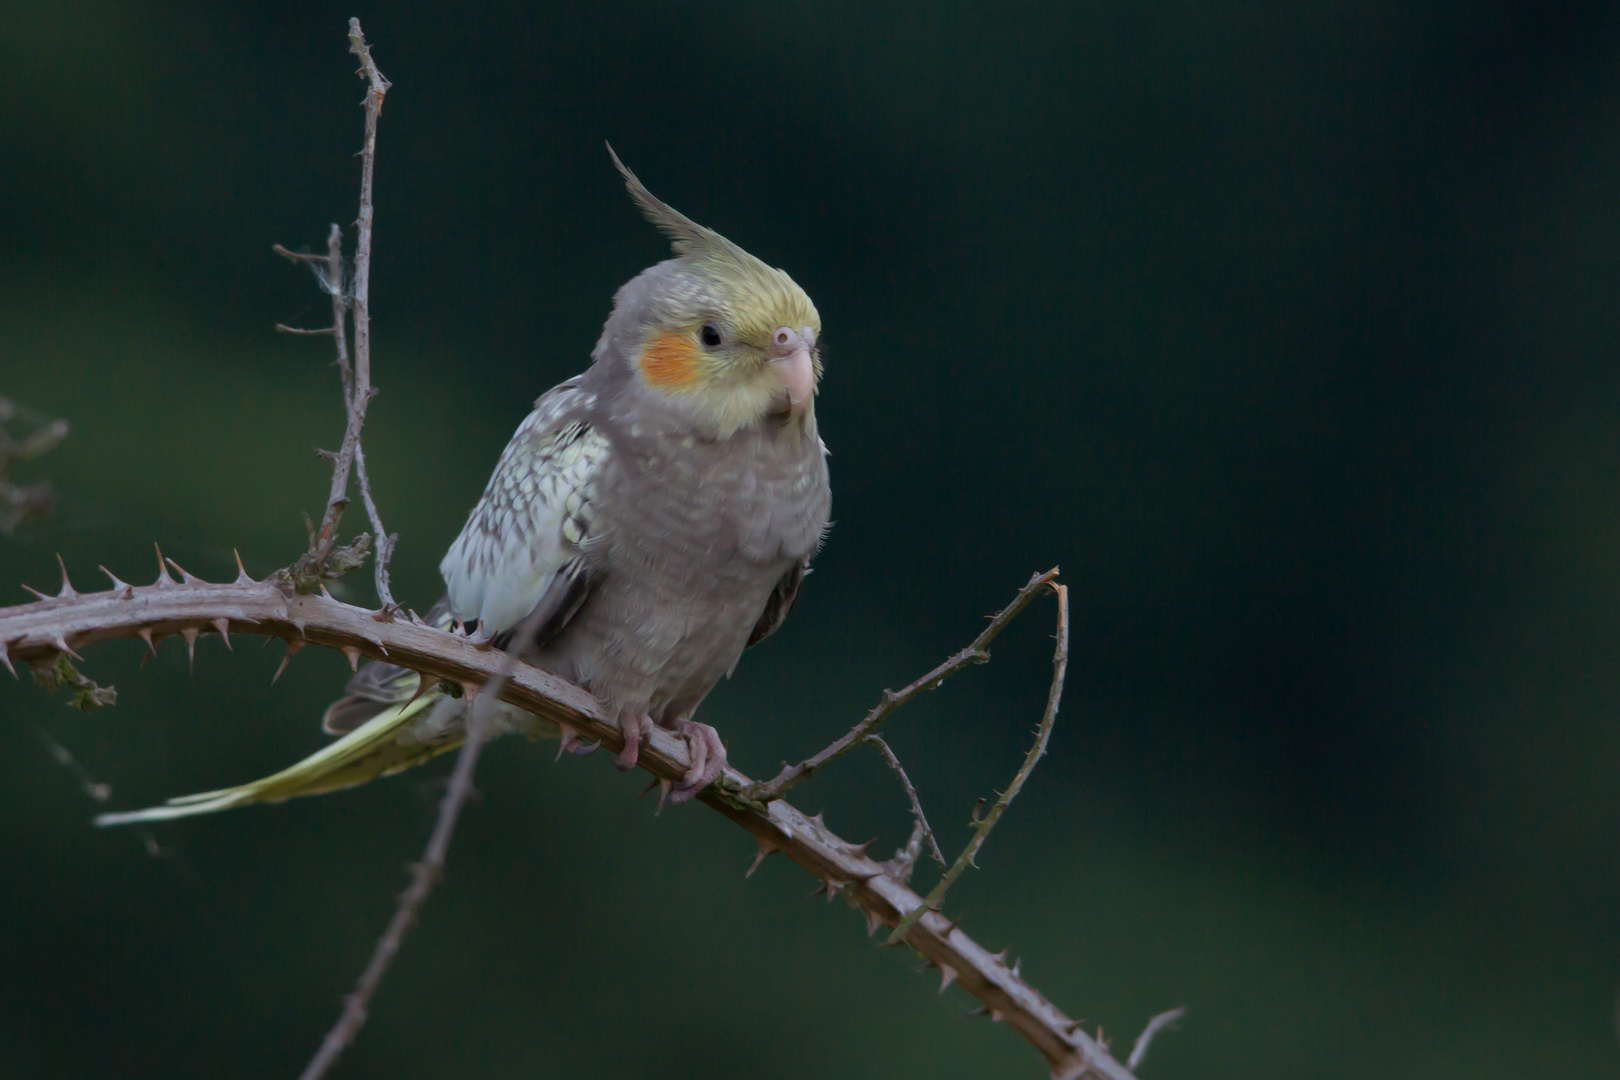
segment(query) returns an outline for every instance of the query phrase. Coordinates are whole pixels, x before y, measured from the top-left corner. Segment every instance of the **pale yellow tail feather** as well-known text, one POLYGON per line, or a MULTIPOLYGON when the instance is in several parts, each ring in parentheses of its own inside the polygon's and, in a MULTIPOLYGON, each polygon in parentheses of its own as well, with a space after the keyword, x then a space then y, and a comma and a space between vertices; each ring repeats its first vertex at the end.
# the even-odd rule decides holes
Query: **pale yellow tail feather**
POLYGON ((272 775, 240 786, 168 799, 166 805, 135 811, 98 814, 94 824, 102 826, 158 821, 203 814, 256 802, 276 802, 299 796, 325 793, 398 772, 458 745, 463 740, 459 725, 426 742, 405 738, 405 728, 441 699, 440 694, 427 694, 397 707, 389 708, 355 730, 295 764, 272 775))

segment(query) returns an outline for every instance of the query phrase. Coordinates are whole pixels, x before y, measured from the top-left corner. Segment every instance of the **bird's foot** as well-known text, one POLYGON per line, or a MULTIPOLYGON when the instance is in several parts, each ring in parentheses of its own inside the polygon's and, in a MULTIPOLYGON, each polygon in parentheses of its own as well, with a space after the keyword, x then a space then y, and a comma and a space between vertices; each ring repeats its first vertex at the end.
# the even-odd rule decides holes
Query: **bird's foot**
POLYGON ((627 770, 635 766, 638 760, 642 742, 650 735, 654 725, 650 715, 644 714, 627 714, 620 715, 620 724, 624 739, 624 746, 615 759, 615 765, 622 770, 627 770))
POLYGON ((699 793, 721 774, 726 764, 726 750, 716 730, 711 726, 680 717, 665 725, 687 740, 692 763, 684 776, 669 793, 667 800, 671 805, 687 801, 699 793))

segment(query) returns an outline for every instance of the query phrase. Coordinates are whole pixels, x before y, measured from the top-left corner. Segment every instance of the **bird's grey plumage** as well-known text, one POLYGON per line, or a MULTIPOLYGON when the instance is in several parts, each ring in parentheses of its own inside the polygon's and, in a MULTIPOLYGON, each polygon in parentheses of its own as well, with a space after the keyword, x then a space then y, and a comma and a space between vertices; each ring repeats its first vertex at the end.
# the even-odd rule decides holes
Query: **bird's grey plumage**
POLYGON ((485 633, 506 631, 536 606, 559 605, 569 592, 557 584, 569 577, 590 582, 571 617, 538 648, 535 663, 592 691, 611 712, 644 713, 657 722, 689 716, 749 645, 774 630, 828 524, 830 501, 826 460, 812 413, 791 423, 772 416, 721 439, 700 430, 653 395, 640 392, 625 354, 649 305, 683 293, 691 275, 677 259, 646 272, 624 288, 588 371, 545 395, 514 437, 479 503, 441 566, 455 610, 465 619, 486 618, 485 633))

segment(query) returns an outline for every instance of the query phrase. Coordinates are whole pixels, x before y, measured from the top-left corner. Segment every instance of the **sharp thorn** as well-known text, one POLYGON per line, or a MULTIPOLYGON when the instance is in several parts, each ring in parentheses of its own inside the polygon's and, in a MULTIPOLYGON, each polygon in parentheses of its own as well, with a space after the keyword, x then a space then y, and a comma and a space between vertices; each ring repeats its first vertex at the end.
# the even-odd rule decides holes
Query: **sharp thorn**
POLYGON ((188 667, 194 675, 194 656, 195 644, 200 631, 196 628, 188 627, 179 632, 186 642, 188 651, 188 667))
POLYGON ((991 1008, 988 1012, 989 1019, 993 1023, 1001 1023, 1003 1019, 1003 1014, 998 1010, 991 1008))
POLYGON ((62 576, 62 585, 57 598, 71 599, 79 594, 73 589, 62 557, 58 552, 56 556, 62 576))
POLYGON ((1014 960, 1014 962, 1010 969, 1011 973, 1014 977, 1021 977, 1021 957, 1014 960))
POLYGON ((157 556, 159 575, 153 586, 161 588, 177 584, 170 575, 159 545, 154 542, 154 546, 157 556))
POLYGON ((82 661, 83 658, 70 647, 62 634, 58 632, 52 640, 51 644, 62 653, 82 661))
POLYGON ((856 857, 864 858, 872 843, 874 843, 876 838, 872 839, 858 845, 850 845, 848 849, 851 854, 856 857))
POLYGON ((823 819, 823 812, 819 812, 809 818, 810 821, 821 827, 825 827, 823 819))
POLYGON ((41 600, 49 600, 54 598, 26 584, 20 585, 23 589, 41 600))
POLYGON ((745 874, 745 878, 750 878, 767 856, 778 850, 777 846, 774 842, 762 837, 756 837, 758 849, 754 858, 745 874))
POLYGON ((195 584, 208 584, 201 579, 191 574, 171 558, 166 560, 170 566, 181 575, 181 582, 188 585, 195 584))
POLYGON ((865 913, 867 924, 867 933, 869 938, 875 935, 876 931, 884 924, 884 920, 879 916, 877 912, 870 910, 866 910, 865 913))
POLYGON ((18 678, 17 674, 10 658, 8 649, 4 641, 0 641, 0 664, 3 664, 14 679, 18 678))
POLYGON ((307 620, 300 618, 289 619, 290 624, 299 632, 301 638, 307 639, 306 626, 307 628, 307 620))
MULTIPOLYGON (((417 671, 418 684, 416 689, 402 707, 408 706, 437 686, 437 681, 426 678, 421 672, 417 671)), ((289 639, 289 651, 297 651, 293 647, 295 643, 289 639)), ((302 648, 304 644, 303 640, 296 643, 298 648, 302 648)))
POLYGON ((229 622, 226 617, 221 616, 211 621, 213 626, 221 636, 224 643, 228 650, 234 651, 231 645, 228 630, 229 622))
POLYGON ((1009 950, 1005 948, 998 953, 992 954, 993 958, 1001 965, 1005 967, 1009 950))
POLYGON ((335 600, 324 582, 320 583, 320 591, 323 597, 329 600, 335 600))
POLYGON ((941 978, 938 994, 942 994, 957 978, 957 973, 954 968, 948 965, 940 964, 941 978))
POLYGON ((470 707, 477 697, 482 688, 481 684, 477 684, 469 682, 461 682, 464 697, 470 707))
POLYGON ((122 590, 124 593, 124 599, 129 599, 133 597, 133 587, 120 579, 104 566, 99 566, 98 568, 110 579, 114 591, 122 590))
POLYGON ((657 783, 660 790, 658 802, 655 812, 655 817, 661 816, 662 811, 665 807, 667 799, 674 787, 674 782, 668 779, 660 778, 657 783))
POLYGON ((343 646, 342 651, 348 659, 351 667, 351 671, 357 672, 360 654, 359 650, 355 645, 343 646))
POLYGON ((147 644, 150 655, 155 657, 156 653, 152 630, 148 627, 137 630, 137 635, 147 644))
POLYGON ((232 584, 242 585, 255 584, 254 580, 247 574, 239 553, 234 547, 233 552, 238 570, 238 575, 232 584))
POLYGON ((291 660, 307 643, 303 640, 296 640, 288 638, 287 643, 287 650, 271 681, 272 686, 276 683, 288 666, 291 660))

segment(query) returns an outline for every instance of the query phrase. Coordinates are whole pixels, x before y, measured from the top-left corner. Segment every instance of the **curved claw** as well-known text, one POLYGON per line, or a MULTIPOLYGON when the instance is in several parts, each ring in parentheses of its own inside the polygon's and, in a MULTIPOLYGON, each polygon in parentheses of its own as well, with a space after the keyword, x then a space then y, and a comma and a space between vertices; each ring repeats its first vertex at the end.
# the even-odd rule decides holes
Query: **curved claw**
POLYGON ((653 720, 645 713, 637 715, 625 715, 620 717, 620 724, 624 737, 624 747, 614 759, 615 765, 622 770, 627 770, 637 763, 642 742, 650 735, 653 727, 653 720))
POLYGON ((686 719, 679 719, 667 725, 687 741, 691 755, 691 765, 682 780, 674 786, 667 799, 669 804, 675 805, 689 800, 698 794, 723 772, 726 762, 726 750, 715 729, 711 726, 686 719))

